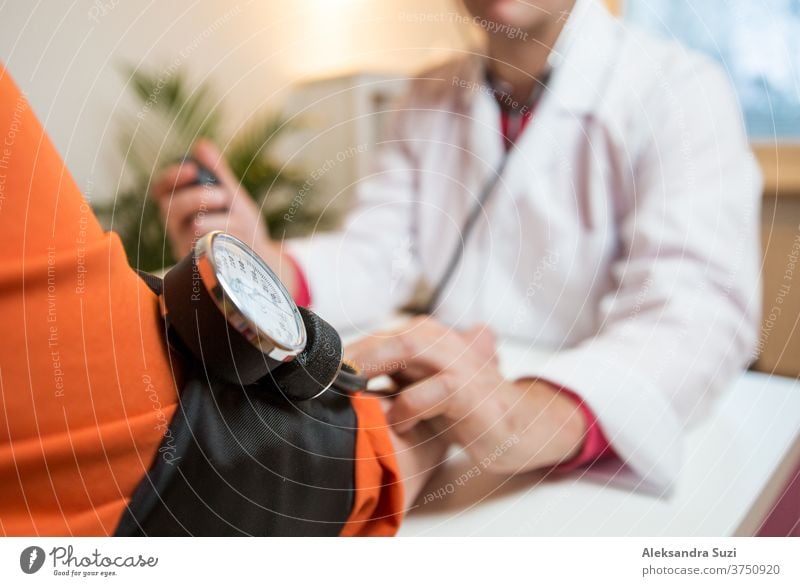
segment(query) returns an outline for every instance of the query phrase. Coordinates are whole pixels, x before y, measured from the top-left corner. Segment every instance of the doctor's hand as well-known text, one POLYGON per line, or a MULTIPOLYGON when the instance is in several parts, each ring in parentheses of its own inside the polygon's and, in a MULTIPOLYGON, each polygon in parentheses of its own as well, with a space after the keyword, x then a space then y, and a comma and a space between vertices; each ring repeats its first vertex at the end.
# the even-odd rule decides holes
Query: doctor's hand
POLYGON ((427 421, 451 440, 461 445, 475 462, 491 462, 491 470, 503 473, 518 472, 555 465, 569 460, 579 454, 586 431, 586 421, 576 401, 547 382, 533 379, 514 381, 503 379, 494 352, 494 339, 486 327, 478 327, 466 332, 456 332, 426 316, 413 320, 398 330, 368 337, 350 346, 346 356, 359 364, 365 373, 387 374, 401 387, 386 415, 396 432, 402 434, 427 421))
POLYGON ((222 230, 240 239, 252 247, 270 266, 278 275, 291 293, 295 292, 297 277, 294 265, 286 260, 280 250, 280 245, 269 238, 265 221, 256 203, 240 184, 217 147, 210 141, 202 139, 195 143, 190 154, 217 177, 219 184, 197 185, 198 166, 190 160, 167 167, 153 183, 151 194, 158 205, 174 255, 178 260, 189 253, 197 239, 214 230, 222 230))

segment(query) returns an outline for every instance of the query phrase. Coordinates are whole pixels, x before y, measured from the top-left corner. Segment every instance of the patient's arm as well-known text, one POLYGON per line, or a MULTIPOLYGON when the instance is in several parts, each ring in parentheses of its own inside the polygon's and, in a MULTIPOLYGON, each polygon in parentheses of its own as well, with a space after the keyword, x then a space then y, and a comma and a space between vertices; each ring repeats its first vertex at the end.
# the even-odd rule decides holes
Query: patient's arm
POLYGON ((177 405, 177 391, 159 323, 158 299, 129 266, 118 237, 103 231, 26 100, 0 62, 0 208, 0 315, 3 325, 0 354, 3 429, 0 436, 0 513, 5 535, 106 535, 112 532, 133 491, 155 458, 167 424, 177 405))
POLYGON ((394 448, 400 475, 403 481, 404 493, 404 510, 409 509, 432 476, 437 467, 444 462, 449 442, 445 440, 443 434, 437 434, 427 425, 418 425, 408 432, 400 435, 390 430, 390 434, 394 448))

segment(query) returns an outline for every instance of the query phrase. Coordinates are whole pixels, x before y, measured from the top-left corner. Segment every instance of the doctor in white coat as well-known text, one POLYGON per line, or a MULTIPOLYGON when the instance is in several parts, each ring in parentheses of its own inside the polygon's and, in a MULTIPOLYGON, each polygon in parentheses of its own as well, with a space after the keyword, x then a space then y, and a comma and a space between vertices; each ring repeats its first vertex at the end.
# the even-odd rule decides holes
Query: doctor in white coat
POLYGON ((200 145, 194 154, 219 170, 224 179, 208 213, 194 219, 199 207, 191 189, 173 193, 195 170, 169 170, 156 190, 176 252, 186 252, 193 233, 224 228, 249 241, 277 268, 292 290, 308 289, 314 310, 340 328, 380 322, 407 303, 420 278, 440 292, 429 308, 433 317, 418 318, 399 330, 361 342, 351 351, 371 372, 388 372, 409 385, 390 407, 389 419, 401 433, 426 420, 461 444, 478 460, 504 446, 493 469, 509 472, 590 460, 612 452, 644 480, 667 489, 681 468, 681 432, 748 362, 756 347, 760 300, 758 227, 760 176, 748 145, 737 102, 723 72, 709 60, 672 43, 657 41, 627 29, 596 0, 464 0, 465 7, 486 30, 486 47, 414 77, 382 143, 377 171, 359 182, 357 203, 341 231, 289 242, 282 250, 269 240, 260 217, 210 145, 200 145), (484 328, 548 354, 548 358, 518 363, 504 378, 479 332, 484 328))

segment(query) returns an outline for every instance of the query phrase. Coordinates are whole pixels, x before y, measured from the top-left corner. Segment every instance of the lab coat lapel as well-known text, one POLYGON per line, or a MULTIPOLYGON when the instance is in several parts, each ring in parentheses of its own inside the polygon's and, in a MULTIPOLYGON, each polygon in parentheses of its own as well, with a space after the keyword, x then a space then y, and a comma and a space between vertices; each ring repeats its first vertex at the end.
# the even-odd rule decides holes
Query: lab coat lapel
POLYGON ((553 72, 552 80, 548 87, 547 98, 555 108, 573 115, 590 114, 596 110, 610 78, 610 68, 613 64, 615 55, 620 45, 619 30, 620 25, 598 0, 578 0, 548 60, 553 72))
MULTIPOLYGON (((555 178, 569 173, 568 184, 587 169, 575 169, 570 163, 571 154, 564 152, 564 131, 584 133, 586 119, 591 117, 600 107, 619 41, 616 32, 618 24, 602 5, 593 0, 579 0, 552 51, 549 60, 553 73, 528 127, 518 140, 507 166, 505 188, 512 191, 519 190, 529 198, 551 193, 555 178)), ((522 194, 512 193, 516 198, 522 194)))
POLYGON ((500 110, 485 81, 483 65, 478 57, 470 59, 468 73, 471 90, 459 109, 466 114, 462 121, 466 131, 468 148, 462 167, 468 173, 464 178, 474 201, 482 187, 496 171, 502 159, 504 147, 501 127, 499 122, 500 110))

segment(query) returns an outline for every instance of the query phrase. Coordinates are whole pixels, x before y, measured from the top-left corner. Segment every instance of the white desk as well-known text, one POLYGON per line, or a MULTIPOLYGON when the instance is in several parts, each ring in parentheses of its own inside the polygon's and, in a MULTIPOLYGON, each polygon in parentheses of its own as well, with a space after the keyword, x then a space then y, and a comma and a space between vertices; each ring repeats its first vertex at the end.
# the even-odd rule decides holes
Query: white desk
MULTIPOLYGON (((711 414, 687 435, 684 466, 672 493, 666 497, 635 490, 625 481, 631 477, 625 471, 617 474, 599 468, 546 478, 538 472, 509 478, 483 473, 455 487, 455 480, 472 466, 460 457, 450 460, 432 479, 422 496, 452 484, 454 490, 442 498, 420 505, 408 515, 400 531, 403 536, 431 535, 658 536, 720 536, 752 534, 766 515, 800 457, 800 381, 756 373, 747 373, 740 378, 717 404, 711 414)), ((506 370, 513 370, 512 362, 536 357, 523 357, 521 351, 507 348, 499 353, 506 370)))

